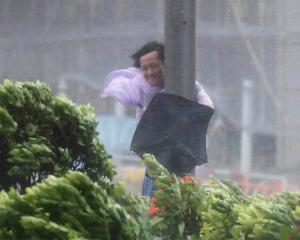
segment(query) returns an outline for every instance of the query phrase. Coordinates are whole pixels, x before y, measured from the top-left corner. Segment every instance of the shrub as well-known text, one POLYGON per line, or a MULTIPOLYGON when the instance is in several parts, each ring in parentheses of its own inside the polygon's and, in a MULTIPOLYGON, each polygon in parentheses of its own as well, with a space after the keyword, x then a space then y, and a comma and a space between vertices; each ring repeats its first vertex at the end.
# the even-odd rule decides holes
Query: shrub
POLYGON ((13 189, 8 192, 2 191, 0 194, 0 239, 41 239, 72 240, 76 239, 87 240, 93 239, 110 240, 110 239, 119 240, 136 239, 136 235, 134 231, 134 219, 109 195, 105 188, 96 183, 92 182, 90 178, 79 172, 70 172, 61 177, 49 176, 46 180, 31 187, 28 187, 23 195, 17 194, 13 189))
POLYGON ((74 170, 86 173, 91 179, 96 180, 101 176, 112 178, 114 173, 109 157, 102 144, 100 144, 96 128, 97 124, 94 117, 93 108, 89 105, 77 105, 67 98, 60 96, 53 96, 49 87, 41 82, 13 82, 9 80, 4 80, 4 82, 0 87, 0 189, 8 190, 11 186, 17 188, 19 192, 23 193, 25 188, 43 180, 50 174, 57 176, 61 176, 69 170, 74 170))
POLYGON ((186 177, 182 178, 170 173, 158 163, 152 155, 145 155, 144 161, 148 167, 149 173, 155 180, 157 190, 154 194, 152 205, 148 212, 153 218, 150 229, 149 230, 154 238, 162 240, 167 240, 204 239, 208 240, 223 239, 240 240, 245 239, 262 240, 266 239, 275 240, 285 240, 292 236, 296 237, 290 239, 300 239, 300 234, 298 229, 300 224, 300 193, 293 193, 283 192, 278 194, 267 196, 256 195, 252 196, 244 195, 238 185, 230 180, 221 180, 211 177, 210 182, 206 184, 203 184, 193 177, 186 177))

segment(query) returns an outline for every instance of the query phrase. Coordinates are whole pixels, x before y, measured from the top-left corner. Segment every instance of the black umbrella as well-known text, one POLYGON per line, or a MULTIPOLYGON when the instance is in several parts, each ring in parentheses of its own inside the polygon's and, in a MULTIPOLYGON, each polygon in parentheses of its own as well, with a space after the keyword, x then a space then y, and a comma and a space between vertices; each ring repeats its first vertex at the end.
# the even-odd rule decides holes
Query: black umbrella
POLYGON ((206 143, 206 136, 208 125, 214 111, 213 109, 209 107, 173 94, 169 94, 159 93, 154 96, 147 109, 143 115, 135 131, 131 144, 131 149, 141 157, 145 153, 150 153, 154 155, 160 163, 170 171, 180 175, 190 172, 197 165, 207 162, 206 143))

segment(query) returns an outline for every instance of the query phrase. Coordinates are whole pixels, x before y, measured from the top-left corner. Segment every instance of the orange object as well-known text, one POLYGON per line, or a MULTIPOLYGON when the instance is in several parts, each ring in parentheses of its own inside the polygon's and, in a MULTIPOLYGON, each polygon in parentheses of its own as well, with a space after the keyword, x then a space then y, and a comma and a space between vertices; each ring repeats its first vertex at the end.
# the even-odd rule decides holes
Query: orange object
MULTIPOLYGON (((151 202, 150 205, 149 209, 147 210, 147 214, 154 217, 157 216, 157 215, 160 210, 160 208, 156 206, 157 199, 155 197, 151 197, 150 202, 151 202)), ((182 177, 183 181, 188 184, 192 183, 195 179, 195 177, 193 176, 186 175, 182 177)), ((189 209, 189 213, 191 213, 191 209, 189 209)), ((163 190, 158 190, 161 191, 163 190)))
POLYGON ((182 177, 182 178, 185 183, 192 183, 195 179, 195 177, 193 176, 186 175, 182 177))
POLYGON ((149 208, 147 212, 147 214, 151 216, 155 216, 155 214, 157 214, 160 209, 155 205, 157 204, 155 204, 157 200, 156 199, 155 197, 152 197, 150 201, 151 203, 149 208))

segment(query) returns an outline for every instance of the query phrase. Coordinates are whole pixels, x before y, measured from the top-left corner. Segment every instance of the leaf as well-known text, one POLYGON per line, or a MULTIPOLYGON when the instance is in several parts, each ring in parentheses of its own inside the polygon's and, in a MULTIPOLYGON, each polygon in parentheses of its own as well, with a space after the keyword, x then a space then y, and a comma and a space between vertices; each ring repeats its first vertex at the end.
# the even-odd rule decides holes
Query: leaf
POLYGON ((9 113, 7 111, 1 107, 0 108, 0 134, 11 134, 15 132, 17 128, 17 124, 13 119, 9 113))

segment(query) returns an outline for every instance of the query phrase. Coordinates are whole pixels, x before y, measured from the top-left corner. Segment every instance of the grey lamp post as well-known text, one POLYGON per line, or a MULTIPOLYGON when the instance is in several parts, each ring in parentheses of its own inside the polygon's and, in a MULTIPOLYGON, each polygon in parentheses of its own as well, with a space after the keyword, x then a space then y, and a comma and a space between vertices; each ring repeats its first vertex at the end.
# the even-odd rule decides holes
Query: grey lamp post
POLYGON ((195 0, 165 0, 165 72, 166 77, 165 86, 167 93, 172 93, 195 101, 195 9, 196 7, 195 0))

